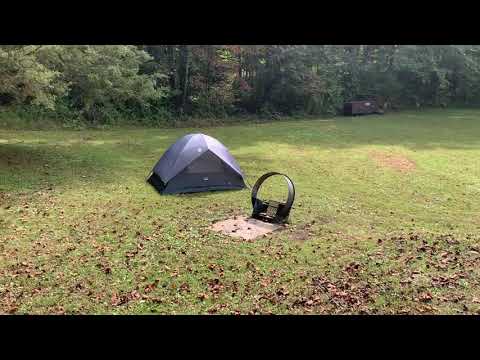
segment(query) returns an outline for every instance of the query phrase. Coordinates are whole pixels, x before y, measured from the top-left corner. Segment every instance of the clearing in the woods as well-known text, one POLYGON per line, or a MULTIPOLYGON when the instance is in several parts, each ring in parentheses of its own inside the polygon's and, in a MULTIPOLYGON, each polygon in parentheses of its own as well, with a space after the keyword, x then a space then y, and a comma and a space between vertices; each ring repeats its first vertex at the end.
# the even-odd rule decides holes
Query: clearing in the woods
MULTIPOLYGON (((196 129, 124 129, 76 131, 26 131, 0 130, 0 313, 222 313, 480 313, 480 110, 451 109, 400 113, 367 117, 279 122, 196 129), (261 174, 273 170, 286 173, 294 180, 298 193, 288 228, 251 241, 210 231, 213 222, 251 213, 249 190, 160 197, 144 179, 165 149, 179 137, 190 132, 202 132, 217 138, 229 148, 252 184, 261 174)), ((283 179, 271 180, 269 199, 284 194, 283 179)))

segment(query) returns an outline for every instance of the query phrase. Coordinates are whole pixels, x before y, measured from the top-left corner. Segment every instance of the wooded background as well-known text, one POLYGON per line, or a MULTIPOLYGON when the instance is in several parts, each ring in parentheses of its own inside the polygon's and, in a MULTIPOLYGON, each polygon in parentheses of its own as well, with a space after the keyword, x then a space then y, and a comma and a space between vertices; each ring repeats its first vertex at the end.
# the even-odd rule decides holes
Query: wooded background
POLYGON ((412 107, 480 104, 480 46, 439 45, 433 46, 399 45, 102 45, 0 45, 0 111, 13 111, 20 116, 42 116, 66 122, 79 120, 95 124, 108 123, 115 118, 121 118, 134 122, 155 122, 174 118, 180 121, 189 117, 235 117, 245 115, 255 115, 272 118, 279 116, 336 114, 340 112, 344 101, 374 96, 386 110, 412 107))

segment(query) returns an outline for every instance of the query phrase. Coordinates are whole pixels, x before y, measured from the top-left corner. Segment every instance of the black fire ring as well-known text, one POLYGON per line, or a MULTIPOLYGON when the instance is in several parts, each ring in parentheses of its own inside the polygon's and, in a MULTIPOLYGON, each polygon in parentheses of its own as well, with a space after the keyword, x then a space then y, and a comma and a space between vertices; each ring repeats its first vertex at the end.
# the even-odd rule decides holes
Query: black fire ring
POLYGON ((258 179, 253 187, 251 196, 253 208, 252 217, 253 218, 266 222, 275 223, 284 223, 288 222, 289 215, 295 198, 295 187, 291 179, 287 175, 276 172, 270 172, 263 175, 258 179), (288 188, 288 198, 286 203, 270 200, 262 200, 256 197, 259 189, 266 179, 274 175, 282 176, 285 178, 288 188))

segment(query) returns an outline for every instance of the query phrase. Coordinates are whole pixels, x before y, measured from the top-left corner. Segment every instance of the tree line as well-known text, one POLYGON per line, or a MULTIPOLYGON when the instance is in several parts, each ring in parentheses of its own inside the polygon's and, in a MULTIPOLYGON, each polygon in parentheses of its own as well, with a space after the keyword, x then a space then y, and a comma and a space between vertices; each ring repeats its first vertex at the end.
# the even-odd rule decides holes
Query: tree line
POLYGON ((0 45, 0 109, 20 108, 27 113, 41 113, 67 121, 73 118, 95 123, 104 123, 113 118, 123 118, 131 120, 200 117, 223 117, 249 115, 273 117, 277 116, 339 114, 344 102, 374 96, 385 109, 428 106, 473 105, 480 103, 480 46, 439 45, 435 46, 401 45, 107 45, 0 45))

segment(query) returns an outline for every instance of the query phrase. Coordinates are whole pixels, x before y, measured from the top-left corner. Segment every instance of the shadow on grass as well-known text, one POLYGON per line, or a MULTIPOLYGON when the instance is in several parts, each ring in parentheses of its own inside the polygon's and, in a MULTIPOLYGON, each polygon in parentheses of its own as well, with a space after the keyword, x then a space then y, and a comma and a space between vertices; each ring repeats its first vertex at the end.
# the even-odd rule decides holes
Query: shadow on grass
POLYGON ((240 128, 233 127, 205 129, 207 133, 217 138, 233 151, 239 150, 243 147, 250 146, 255 147, 259 142, 300 146, 319 147, 325 149, 350 149, 365 146, 400 146, 417 151, 441 148, 447 149, 470 150, 480 149, 480 122, 472 117, 460 118, 444 115, 439 112, 438 116, 427 116, 427 114, 407 114, 403 117, 399 114, 394 117, 370 116, 351 118, 337 118, 329 123, 315 120, 282 122, 276 124, 250 125, 240 128))
POLYGON ((66 151, 64 147, 44 145, 40 146, 34 146, 14 144, 0 145, 0 190, 9 191, 39 190, 46 187, 57 186, 74 183, 80 179, 105 178, 106 172, 109 164, 102 157, 94 156, 87 156, 83 152, 78 153, 66 151))
MULTIPOLYGON (((79 181, 97 186, 106 183, 143 179, 166 149, 180 137, 191 132, 202 132, 217 138, 227 146, 240 164, 250 185, 263 173, 272 170, 269 157, 276 160, 275 145, 285 145, 312 150, 347 149, 371 145, 378 146, 401 146, 413 150, 445 149, 480 150, 480 122, 475 120, 477 112, 471 111, 463 117, 457 112, 412 113, 354 118, 337 118, 333 121, 307 120, 198 129, 157 129, 123 130, 112 132, 85 132, 91 139, 84 142, 72 142, 72 138, 78 137, 78 133, 65 132, 65 140, 50 143, 47 137, 42 138, 42 131, 35 138, 43 141, 39 143, 0 144, 0 191, 12 191, 33 190, 48 186, 72 185, 79 181)), ((288 156, 288 149, 282 149, 281 156, 288 156)), ((280 157, 275 163, 281 165, 280 157)))

